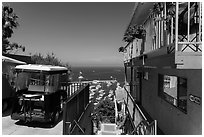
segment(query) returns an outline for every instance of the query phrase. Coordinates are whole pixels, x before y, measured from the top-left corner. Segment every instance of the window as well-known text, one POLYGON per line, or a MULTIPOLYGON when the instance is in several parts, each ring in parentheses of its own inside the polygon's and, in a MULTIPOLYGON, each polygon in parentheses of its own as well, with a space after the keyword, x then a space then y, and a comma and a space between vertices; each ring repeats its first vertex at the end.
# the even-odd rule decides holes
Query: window
POLYGON ((45 82, 45 76, 40 73, 31 73, 30 80, 30 85, 33 85, 44 86, 45 82))
POLYGON ((159 96, 161 97, 169 103, 175 106, 181 110, 186 113, 187 111, 187 79, 175 76, 163 75, 159 74, 159 96))

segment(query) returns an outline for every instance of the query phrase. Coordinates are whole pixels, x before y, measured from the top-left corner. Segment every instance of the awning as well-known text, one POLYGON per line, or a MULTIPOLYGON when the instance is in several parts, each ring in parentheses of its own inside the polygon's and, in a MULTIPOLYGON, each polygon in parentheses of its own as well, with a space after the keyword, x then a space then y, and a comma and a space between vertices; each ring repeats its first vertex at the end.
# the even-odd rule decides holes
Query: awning
POLYGON ((130 22, 127 28, 127 30, 129 26, 134 25, 142 25, 144 22, 148 17, 153 7, 154 3, 155 2, 136 2, 135 5, 131 20, 130 21, 130 22))
POLYGON ((21 61, 11 58, 3 56, 2 57, 2 62, 10 63, 19 64, 26 64, 26 62, 21 61))

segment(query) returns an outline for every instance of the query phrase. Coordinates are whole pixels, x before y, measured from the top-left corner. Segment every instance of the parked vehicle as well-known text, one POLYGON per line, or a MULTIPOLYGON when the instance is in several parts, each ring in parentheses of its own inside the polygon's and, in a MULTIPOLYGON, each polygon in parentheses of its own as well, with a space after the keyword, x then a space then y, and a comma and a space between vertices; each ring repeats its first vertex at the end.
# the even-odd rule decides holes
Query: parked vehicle
POLYGON ((67 81, 68 77, 67 72, 68 72, 67 68, 58 66, 44 65, 28 64, 30 65, 19 65, 15 67, 15 72, 17 73, 16 84, 16 89, 17 89, 15 101, 12 112, 11 117, 12 119, 19 120, 27 122, 28 121, 53 122, 54 123, 58 121, 59 116, 62 111, 62 104, 67 98, 67 81))

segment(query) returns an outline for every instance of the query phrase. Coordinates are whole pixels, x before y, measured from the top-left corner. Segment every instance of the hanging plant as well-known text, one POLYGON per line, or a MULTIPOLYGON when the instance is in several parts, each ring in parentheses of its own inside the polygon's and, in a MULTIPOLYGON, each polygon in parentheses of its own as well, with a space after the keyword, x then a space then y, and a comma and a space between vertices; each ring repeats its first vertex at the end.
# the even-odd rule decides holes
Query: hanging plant
POLYGON ((124 35, 123 41, 128 42, 128 43, 133 41, 133 37, 129 34, 125 34, 127 35, 124 35))
POLYGON ((143 25, 138 25, 140 26, 136 25, 134 26, 133 27, 133 33, 132 34, 134 38, 142 39, 143 38, 146 36, 146 31, 143 25))
POLYGON ((117 50, 120 52, 124 52, 124 47, 121 47, 117 50))
POLYGON ((127 51, 125 47, 121 47, 117 50, 120 52, 122 52, 126 53, 127 51))
POLYGON ((128 42, 132 42, 134 38, 133 39, 132 32, 133 30, 131 26, 127 29, 127 30, 125 34, 124 33, 123 41, 128 42))
POLYGON ((131 25, 126 32, 124 36, 123 41, 128 42, 132 42, 134 39, 135 38, 141 39, 145 37, 146 35, 146 31, 143 25, 131 25))

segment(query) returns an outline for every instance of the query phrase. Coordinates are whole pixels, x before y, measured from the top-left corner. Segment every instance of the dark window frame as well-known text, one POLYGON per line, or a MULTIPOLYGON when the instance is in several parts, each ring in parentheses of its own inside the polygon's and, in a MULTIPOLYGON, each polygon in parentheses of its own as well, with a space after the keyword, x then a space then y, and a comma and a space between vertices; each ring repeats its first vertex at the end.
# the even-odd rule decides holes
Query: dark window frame
POLYGON ((188 90, 187 85, 187 78, 182 77, 173 75, 162 74, 158 74, 158 96, 160 97, 167 102, 178 109, 186 114, 187 114, 187 88, 188 90), (177 88, 176 95, 177 93, 177 98, 175 98, 172 96, 164 92, 164 76, 177 77, 177 88), (185 95, 185 99, 181 99, 181 88, 184 84, 184 88, 186 92, 184 93, 185 95), (181 80, 185 81, 182 83, 184 83, 182 86, 181 81, 181 80), (176 104, 174 104, 174 102, 176 99, 176 104))

